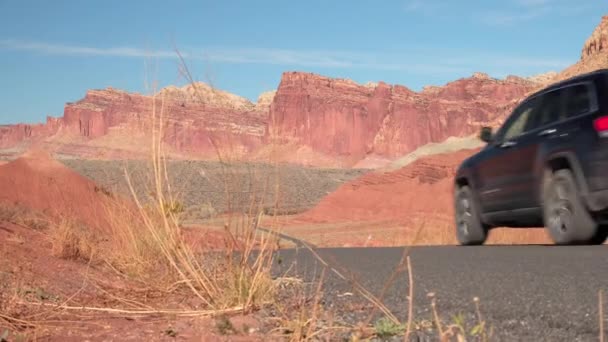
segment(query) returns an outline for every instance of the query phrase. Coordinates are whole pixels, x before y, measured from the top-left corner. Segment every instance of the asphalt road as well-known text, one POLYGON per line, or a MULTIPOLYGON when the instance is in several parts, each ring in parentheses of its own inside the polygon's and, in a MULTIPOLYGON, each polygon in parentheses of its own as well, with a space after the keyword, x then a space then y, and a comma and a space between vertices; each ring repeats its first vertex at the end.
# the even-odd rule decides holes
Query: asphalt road
MULTIPOLYGON (((410 254, 413 269, 415 322, 431 321, 429 292, 435 293, 438 311, 445 323, 453 322, 453 315, 464 313, 470 328, 475 320, 475 309, 473 298, 478 297, 483 317, 494 330, 494 340, 503 341, 599 341, 598 291, 602 289, 606 294, 604 303, 608 302, 608 246, 578 247, 546 246, 496 246, 462 247, 451 246, 447 247, 413 247, 410 254)), ((380 293, 386 281, 401 259, 404 248, 347 248, 343 249, 315 249, 321 257, 352 272, 364 287, 376 295, 380 293)), ((347 324, 365 319, 371 311, 371 306, 366 306, 367 301, 345 280, 334 272, 326 278, 324 287, 326 308, 333 308, 347 324)), ((320 274, 322 264, 306 249, 280 251, 280 265, 276 271, 282 274, 290 268, 288 275, 297 275, 310 281, 320 274)), ((384 302, 399 319, 405 322, 407 315, 407 295, 408 289, 407 272, 403 272, 387 292, 384 302)), ((608 306, 604 305, 605 317, 608 317, 608 306)), ((342 270, 341 276, 350 279, 346 272, 342 270)), ((604 319, 606 330, 608 330, 608 322, 604 319)))

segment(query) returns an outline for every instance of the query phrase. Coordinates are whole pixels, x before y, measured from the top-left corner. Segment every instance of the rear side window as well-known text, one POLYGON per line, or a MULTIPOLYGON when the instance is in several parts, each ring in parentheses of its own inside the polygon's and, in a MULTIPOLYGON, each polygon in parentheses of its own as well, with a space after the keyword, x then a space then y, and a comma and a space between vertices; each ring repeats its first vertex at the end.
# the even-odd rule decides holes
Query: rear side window
POLYGON ((564 89, 559 89, 554 91, 549 92, 541 96, 539 100, 539 107, 537 113, 537 117, 535 121, 535 128, 541 127, 547 125, 558 122, 563 116, 563 112, 562 99, 564 93, 564 89))
POLYGON ((564 89, 565 91, 565 116, 568 118, 587 113, 591 110, 591 98, 592 94, 588 85, 584 84, 578 84, 564 89))
POLYGON ((592 108, 592 99, 593 93, 587 84, 578 84, 551 91, 537 97, 538 107, 534 114, 531 125, 530 130, 532 130, 549 125, 558 123, 569 118, 575 117, 582 114, 588 113, 592 108))

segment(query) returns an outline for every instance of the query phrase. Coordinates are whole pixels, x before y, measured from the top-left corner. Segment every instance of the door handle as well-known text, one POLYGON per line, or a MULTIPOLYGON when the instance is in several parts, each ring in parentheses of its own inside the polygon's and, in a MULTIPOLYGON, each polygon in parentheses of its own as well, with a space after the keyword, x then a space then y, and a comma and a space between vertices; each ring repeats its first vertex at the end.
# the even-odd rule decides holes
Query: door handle
POLYGON ((507 141, 503 142, 500 146, 502 148, 506 148, 511 147, 516 145, 516 143, 512 141, 507 141))
POLYGON ((552 129, 546 129, 542 131, 537 135, 541 136, 544 136, 552 134, 556 132, 557 130, 554 128, 550 128, 552 129))

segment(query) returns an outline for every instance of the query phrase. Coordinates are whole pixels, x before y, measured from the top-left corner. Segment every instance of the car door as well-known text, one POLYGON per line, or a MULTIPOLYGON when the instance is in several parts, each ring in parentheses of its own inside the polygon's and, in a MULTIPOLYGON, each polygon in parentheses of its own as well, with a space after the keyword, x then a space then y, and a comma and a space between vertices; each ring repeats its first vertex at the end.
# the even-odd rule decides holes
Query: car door
POLYGON ((536 100, 535 107, 529 129, 526 135, 527 145, 526 143, 529 161, 522 166, 519 185, 521 190, 519 199, 516 205, 520 208, 538 208, 540 204, 538 193, 539 189, 538 185, 541 180, 542 174, 537 168, 538 164, 538 157, 544 144, 555 137, 558 132, 558 127, 561 121, 564 117, 564 101, 562 89, 557 89, 538 96, 536 100))
POLYGON ((539 98, 532 98, 519 105, 498 132, 488 148, 485 158, 478 165, 479 196, 483 212, 493 212, 526 208, 528 204, 528 188, 532 182, 531 174, 534 167, 534 158, 537 152, 538 146, 536 138, 528 133, 534 124, 536 106, 539 98))

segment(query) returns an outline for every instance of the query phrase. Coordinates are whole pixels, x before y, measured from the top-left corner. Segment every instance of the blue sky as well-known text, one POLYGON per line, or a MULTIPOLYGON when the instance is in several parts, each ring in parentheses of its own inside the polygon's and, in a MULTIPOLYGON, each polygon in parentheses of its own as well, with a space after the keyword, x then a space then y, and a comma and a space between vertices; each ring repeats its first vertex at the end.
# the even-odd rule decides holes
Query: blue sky
POLYGON ((358 82, 379 81, 404 85, 416 90, 425 85, 439 85, 481 71, 498 78, 511 74, 526 76, 551 70, 560 70, 578 60, 583 43, 608 9, 607 1, 535 0, 467 0, 457 1, 435 0, 381 0, 233 1, 183 1, 56 0, 52 1, 0 0, 0 124, 43 121, 47 115, 61 116, 65 103, 82 98, 87 89, 111 87, 142 93, 148 93, 150 82, 156 80, 161 87, 170 84, 182 85, 186 82, 180 75, 174 47, 179 48, 195 78, 255 101, 261 92, 277 88, 283 71, 304 71, 352 79, 358 82))

